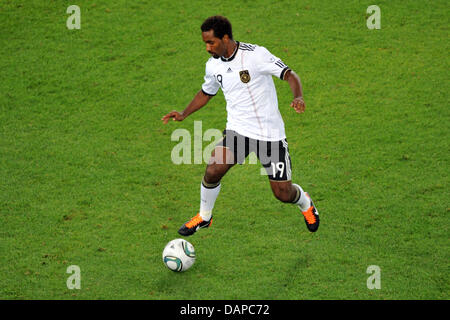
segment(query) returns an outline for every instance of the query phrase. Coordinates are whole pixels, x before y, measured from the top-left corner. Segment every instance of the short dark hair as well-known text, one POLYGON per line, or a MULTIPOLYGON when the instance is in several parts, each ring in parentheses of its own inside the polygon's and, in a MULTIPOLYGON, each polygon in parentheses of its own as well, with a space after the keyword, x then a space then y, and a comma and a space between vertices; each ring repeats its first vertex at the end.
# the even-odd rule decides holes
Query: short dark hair
POLYGON ((202 33, 203 32, 209 31, 212 29, 214 32, 215 37, 222 39, 226 33, 228 35, 230 39, 233 39, 232 32, 232 27, 230 21, 225 17, 218 15, 216 16, 212 16, 206 19, 201 26, 202 33))

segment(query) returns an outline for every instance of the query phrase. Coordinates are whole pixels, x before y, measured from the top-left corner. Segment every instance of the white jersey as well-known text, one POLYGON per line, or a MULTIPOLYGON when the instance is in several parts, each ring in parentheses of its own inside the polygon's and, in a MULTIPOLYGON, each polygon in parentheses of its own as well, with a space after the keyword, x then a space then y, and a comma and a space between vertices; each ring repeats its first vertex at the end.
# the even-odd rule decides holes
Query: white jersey
POLYGON ((204 82, 202 86, 203 93, 214 96, 221 87, 226 100, 227 118, 226 130, 233 130, 242 135, 251 138, 266 141, 278 141, 286 138, 283 120, 279 111, 276 91, 272 77, 275 76, 283 79, 286 72, 289 68, 278 58, 270 53, 266 48, 250 44, 237 42, 237 49, 230 58, 226 59, 222 57, 217 59, 212 57, 207 61, 204 82))

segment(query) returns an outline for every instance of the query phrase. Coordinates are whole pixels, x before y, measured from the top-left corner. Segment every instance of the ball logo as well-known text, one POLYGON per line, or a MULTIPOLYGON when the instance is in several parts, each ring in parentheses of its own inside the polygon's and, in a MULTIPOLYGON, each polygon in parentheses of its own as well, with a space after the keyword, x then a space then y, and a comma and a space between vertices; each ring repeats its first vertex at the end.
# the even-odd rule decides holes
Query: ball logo
POLYGON ((171 256, 165 256, 164 258, 164 262, 167 266, 167 267, 173 271, 177 271, 177 272, 181 271, 183 266, 182 262, 179 258, 171 256))
POLYGON ((190 248, 189 249, 187 242, 182 242, 182 246, 185 253, 188 257, 195 258, 195 252, 193 248, 194 247, 190 248))

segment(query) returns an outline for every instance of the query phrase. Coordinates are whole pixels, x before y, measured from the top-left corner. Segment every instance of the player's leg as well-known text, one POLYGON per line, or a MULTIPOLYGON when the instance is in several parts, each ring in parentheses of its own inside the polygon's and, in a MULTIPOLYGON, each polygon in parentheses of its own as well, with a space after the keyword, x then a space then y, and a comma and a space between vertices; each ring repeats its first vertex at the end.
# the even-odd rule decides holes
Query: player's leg
POLYGON ((293 186, 290 180, 286 181, 273 180, 269 180, 272 191, 274 196, 280 201, 286 203, 293 203, 296 198, 298 193, 297 189, 293 186))
POLYGON ((216 200, 220 191, 221 186, 220 182, 222 178, 226 173, 235 163, 233 154, 226 146, 218 145, 213 151, 205 171, 200 188, 200 194, 201 198, 200 205, 200 210, 198 214, 180 228, 178 232, 183 236, 187 236, 191 235, 201 228, 205 228, 210 226, 212 222, 212 211, 216 200))
MULTIPOLYGON (((268 157, 269 161, 265 163, 264 167, 268 175, 272 191, 275 197, 279 200, 286 203, 293 203, 297 205, 304 216, 305 222, 309 231, 313 232, 317 231, 319 224, 319 214, 310 197, 298 184, 293 184, 291 181, 291 164, 289 152, 286 139, 277 143, 279 144, 273 143, 270 146, 271 150, 268 157)), ((260 159, 264 156, 260 154, 260 159)))
POLYGON ((201 191, 200 216, 206 221, 210 220, 215 202, 220 191, 221 186, 220 182, 222 178, 235 164, 233 154, 227 147, 221 146, 216 146, 212 153, 211 157, 206 168, 204 176, 201 185, 201 191))
POLYGON ((223 176, 237 163, 242 163, 248 154, 248 138, 246 138, 233 131, 225 130, 223 139, 219 142, 213 151, 208 163, 201 186, 201 196, 200 213, 199 213, 203 220, 208 221, 212 215, 212 210, 220 189, 220 182, 223 176))
POLYGON ((275 197, 279 200, 286 203, 292 203, 297 205, 300 209, 304 217, 306 225, 309 231, 314 232, 318 229, 320 220, 319 219, 319 214, 310 197, 299 185, 291 183, 291 181, 282 181, 270 180, 271 188, 275 197))
POLYGON ((217 145, 213 151, 207 165, 204 176, 203 181, 209 184, 215 184, 219 183, 222 178, 230 168, 236 164, 233 153, 228 147, 221 145, 217 145))

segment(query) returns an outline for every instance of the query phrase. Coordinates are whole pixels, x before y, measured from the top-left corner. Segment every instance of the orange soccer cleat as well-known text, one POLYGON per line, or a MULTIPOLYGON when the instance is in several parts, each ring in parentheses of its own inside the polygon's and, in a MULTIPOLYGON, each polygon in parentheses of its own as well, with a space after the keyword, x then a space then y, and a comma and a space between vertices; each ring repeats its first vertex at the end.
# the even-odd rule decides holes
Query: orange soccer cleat
POLYGON ((212 215, 210 220, 206 221, 201 217, 199 213, 197 215, 193 217, 190 221, 186 222, 178 231, 179 234, 183 236, 189 236, 195 233, 198 229, 202 228, 206 228, 209 227, 212 223, 212 215))

